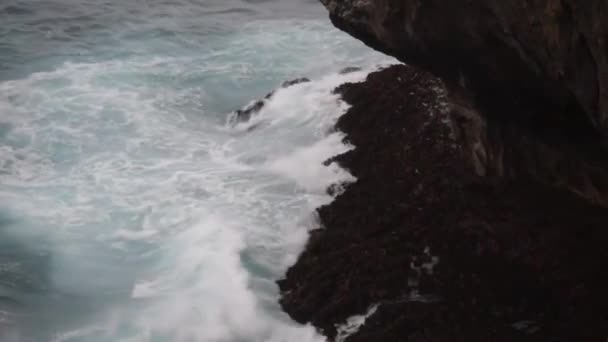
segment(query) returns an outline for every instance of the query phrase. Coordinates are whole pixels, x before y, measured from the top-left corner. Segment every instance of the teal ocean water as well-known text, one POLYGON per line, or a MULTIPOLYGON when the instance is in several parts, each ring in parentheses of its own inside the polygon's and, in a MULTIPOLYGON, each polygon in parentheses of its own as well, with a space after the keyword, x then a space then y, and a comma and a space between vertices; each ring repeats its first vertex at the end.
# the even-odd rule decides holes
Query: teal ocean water
POLYGON ((349 148, 330 127, 346 108, 330 91, 340 83, 364 79, 366 72, 390 61, 332 27, 322 6, 315 0, 0 0, 0 243, 0 342, 51 341, 155 341, 324 341, 311 327, 295 324, 278 308, 278 290, 274 281, 279 279, 304 246, 308 230, 315 226, 314 208, 331 200, 324 190, 331 183, 351 178, 335 165, 323 166, 322 161, 349 148), (282 81, 305 75, 313 81, 280 90, 251 121, 230 126, 228 114, 276 88, 282 81), (349 66, 364 67, 363 71, 340 76, 339 69, 349 66))

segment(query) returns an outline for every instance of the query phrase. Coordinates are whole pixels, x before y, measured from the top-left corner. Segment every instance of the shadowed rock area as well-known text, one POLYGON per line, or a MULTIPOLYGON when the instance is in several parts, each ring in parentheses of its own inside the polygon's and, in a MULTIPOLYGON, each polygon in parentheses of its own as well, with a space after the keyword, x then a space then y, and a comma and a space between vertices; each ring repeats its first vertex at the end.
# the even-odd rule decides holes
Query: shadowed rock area
POLYGON ((467 161, 473 165, 477 174, 492 176, 531 176, 547 184, 566 188, 597 203, 608 205, 608 0, 520 0, 514 1, 492 0, 320 0, 329 11, 332 22, 338 27, 376 49, 428 71, 441 78, 447 87, 454 117, 468 153, 467 161))
POLYGON ((608 337, 608 211, 562 188, 537 181, 536 175, 512 177, 480 176, 471 161, 469 147, 458 131, 458 122, 452 121, 442 82, 425 72, 401 64, 370 74, 364 83, 342 85, 336 91, 352 106, 336 125, 357 148, 334 158, 357 178, 334 202, 318 210, 322 227, 312 232, 307 247, 297 262, 278 283, 282 294, 281 305, 288 314, 299 322, 311 322, 333 340, 337 326, 354 314, 364 314, 373 304, 380 304, 377 311, 348 341, 474 342, 501 341, 603 341, 608 337))

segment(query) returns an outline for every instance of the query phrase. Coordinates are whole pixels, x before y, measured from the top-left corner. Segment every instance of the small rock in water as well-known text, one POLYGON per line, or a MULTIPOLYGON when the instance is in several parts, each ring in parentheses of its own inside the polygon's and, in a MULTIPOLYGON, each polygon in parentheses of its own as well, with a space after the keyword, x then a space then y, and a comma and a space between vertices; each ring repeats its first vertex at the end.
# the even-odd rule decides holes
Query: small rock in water
MULTIPOLYGON (((260 112, 265 105, 267 100, 269 99, 275 94, 276 90, 273 90, 264 97, 264 99, 256 101, 248 105, 241 109, 235 111, 233 123, 244 122, 249 120, 253 114, 260 112)), ((289 80, 282 83, 281 88, 286 88, 297 84, 310 82, 311 80, 305 77, 289 80)))
MULTIPOLYGON (((234 123, 247 121, 251 118, 252 114, 258 113, 264 106, 265 105, 265 101, 263 100, 259 100, 241 109, 235 111, 234 114, 234 119, 235 117, 234 123)), ((267 98, 271 97, 267 95, 268 97, 267 98)), ((269 94, 270 95, 273 93, 269 94)))
POLYGON ((350 73, 357 72, 363 70, 359 67, 346 67, 342 69, 341 69, 339 73, 340 74, 342 75, 350 73))
POLYGON ((302 83, 306 83, 311 81, 311 80, 305 77, 301 77, 303 78, 298 78, 296 79, 283 82, 282 86, 280 87, 285 88, 286 88, 290 86, 302 83))

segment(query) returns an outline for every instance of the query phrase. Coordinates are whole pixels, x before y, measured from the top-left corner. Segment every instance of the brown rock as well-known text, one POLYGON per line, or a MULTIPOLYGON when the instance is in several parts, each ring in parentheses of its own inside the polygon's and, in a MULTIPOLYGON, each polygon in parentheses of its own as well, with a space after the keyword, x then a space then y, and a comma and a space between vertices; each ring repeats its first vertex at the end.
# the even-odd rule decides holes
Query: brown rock
POLYGON ((450 133, 441 82, 424 72, 401 65, 370 74, 365 82, 340 86, 337 91, 352 106, 336 125, 357 148, 335 158, 357 178, 334 202, 318 210, 323 228, 315 231, 300 259, 279 283, 284 310, 299 322, 311 322, 330 338, 336 336, 336 326, 352 315, 365 313, 371 305, 380 304, 378 310, 359 331, 346 341, 475 342, 605 341, 608 336, 608 292, 608 209, 594 206, 567 191, 546 186, 522 175, 516 179, 477 176, 469 166, 467 148, 450 133))
POLYGON ((442 79, 448 88, 457 130, 466 143, 469 161, 480 175, 503 176, 532 175, 545 183, 565 187, 598 203, 608 204, 608 0, 521 0, 515 1, 493 0, 320 0, 328 9, 334 24, 374 48, 429 71, 442 79))

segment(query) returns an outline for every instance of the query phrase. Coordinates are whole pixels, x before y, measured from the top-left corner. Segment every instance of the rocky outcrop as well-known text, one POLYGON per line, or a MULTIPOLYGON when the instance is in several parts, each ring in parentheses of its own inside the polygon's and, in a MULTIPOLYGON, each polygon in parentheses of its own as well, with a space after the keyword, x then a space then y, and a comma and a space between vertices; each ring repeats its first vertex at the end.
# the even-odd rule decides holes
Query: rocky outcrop
MULTIPOLYGON (((260 112, 265 106, 267 101, 271 99, 275 94, 277 90, 274 90, 267 94, 266 94, 264 98, 253 102, 244 107, 233 112, 229 118, 230 123, 234 124, 247 121, 254 115, 260 112)), ((298 84, 311 82, 309 81, 311 80, 305 77, 301 77, 292 80, 284 81, 279 89, 287 88, 298 84)))
POLYGON ((321 227, 313 232, 304 253, 279 283, 282 307, 298 322, 311 322, 333 341, 339 333, 338 325, 353 315, 361 315, 376 309, 363 326, 345 341, 474 342, 607 341, 608 327, 608 208, 608 1, 604 0, 322 0, 334 24, 374 48, 391 55, 412 66, 394 66, 369 75, 365 82, 340 86, 336 91, 352 106, 336 125, 357 148, 333 159, 348 170, 358 179, 330 204, 318 209, 321 227))
POLYGON ((519 0, 515 1, 487 0, 320 0, 328 8, 333 24, 374 48, 429 71, 443 80, 447 86, 452 107, 454 127, 466 144, 470 161, 479 175, 508 176, 531 175, 546 183, 567 188, 597 203, 608 205, 608 0, 519 0))
POLYGON ((322 227, 312 232, 307 247, 297 262, 278 283, 282 294, 281 305, 290 316, 302 323, 311 322, 333 341, 338 332, 337 325, 344 323, 349 316, 364 314, 373 306, 379 306, 358 332, 348 337, 345 342, 540 342, 605 341, 608 336, 608 274, 608 210, 594 205, 564 189, 551 187, 524 176, 513 178, 476 175, 469 163, 468 146, 452 134, 441 82, 427 73, 401 65, 370 74, 364 83, 342 85, 337 90, 351 106, 336 126, 356 148, 333 159, 358 178, 330 204, 317 210, 322 227))

